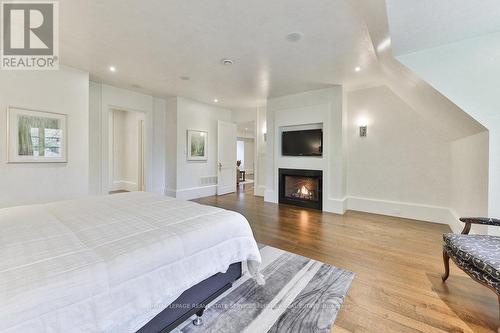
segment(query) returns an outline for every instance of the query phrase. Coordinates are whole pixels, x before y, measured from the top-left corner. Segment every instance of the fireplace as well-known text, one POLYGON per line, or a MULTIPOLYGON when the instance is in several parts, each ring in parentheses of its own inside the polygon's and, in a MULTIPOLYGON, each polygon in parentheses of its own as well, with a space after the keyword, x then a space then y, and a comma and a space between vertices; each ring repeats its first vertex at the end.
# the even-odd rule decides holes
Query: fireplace
POLYGON ((279 169, 279 203, 289 204, 308 208, 312 208, 322 210, 322 171, 316 170, 284 169, 279 169))

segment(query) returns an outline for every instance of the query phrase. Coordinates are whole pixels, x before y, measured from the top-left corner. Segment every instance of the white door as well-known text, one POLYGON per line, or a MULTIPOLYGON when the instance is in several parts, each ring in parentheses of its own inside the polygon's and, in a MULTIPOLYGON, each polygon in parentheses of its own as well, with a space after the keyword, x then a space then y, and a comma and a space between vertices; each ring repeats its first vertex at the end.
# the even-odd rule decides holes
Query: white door
POLYGON ((220 121, 218 121, 218 174, 217 195, 221 195, 234 192, 236 191, 236 157, 237 151, 236 146, 237 138, 236 124, 220 121))

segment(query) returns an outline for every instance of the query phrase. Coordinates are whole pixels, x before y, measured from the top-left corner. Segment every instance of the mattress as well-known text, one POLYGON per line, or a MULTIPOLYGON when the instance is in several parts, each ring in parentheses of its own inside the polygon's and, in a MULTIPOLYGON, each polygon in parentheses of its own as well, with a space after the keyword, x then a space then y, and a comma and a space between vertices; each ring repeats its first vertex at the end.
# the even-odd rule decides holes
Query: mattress
POLYGON ((144 192, 134 192, 53 203, 0 209, 0 332, 135 332, 171 303, 185 290, 219 272, 225 272, 233 262, 246 262, 249 273, 262 283, 258 268, 261 258, 249 224, 243 216, 235 212, 144 192))

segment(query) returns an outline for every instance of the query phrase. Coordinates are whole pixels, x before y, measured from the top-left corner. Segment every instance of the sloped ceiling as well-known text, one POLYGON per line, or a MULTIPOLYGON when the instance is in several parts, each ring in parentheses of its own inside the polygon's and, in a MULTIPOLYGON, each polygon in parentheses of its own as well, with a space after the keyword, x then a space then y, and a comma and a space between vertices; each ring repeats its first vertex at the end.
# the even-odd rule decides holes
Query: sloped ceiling
POLYGON ((366 24, 366 28, 371 37, 372 43, 387 85, 422 117, 427 120, 429 125, 448 139, 454 140, 472 135, 487 130, 480 124, 455 104, 393 57, 393 33, 389 31, 389 23, 386 10, 386 0, 372 0, 368 1, 358 0, 352 0, 353 5, 366 24))

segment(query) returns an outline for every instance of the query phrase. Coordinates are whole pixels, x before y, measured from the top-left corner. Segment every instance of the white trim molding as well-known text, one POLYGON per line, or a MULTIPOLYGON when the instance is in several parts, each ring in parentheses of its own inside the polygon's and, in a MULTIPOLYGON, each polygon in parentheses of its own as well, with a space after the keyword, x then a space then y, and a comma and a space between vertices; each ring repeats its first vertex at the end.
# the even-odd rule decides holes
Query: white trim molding
POLYGON ((326 201, 324 198, 323 207, 323 211, 342 215, 345 213, 346 209, 346 198, 340 199, 331 198, 327 198, 326 201))
POLYGON ((167 190, 165 195, 174 196, 179 199, 188 200, 216 195, 217 189, 217 185, 211 185, 207 186, 197 187, 177 190, 167 190), (172 192, 175 192, 175 195, 172 195, 172 192))
POLYGON ((255 191, 254 195, 257 196, 264 197, 266 189, 266 186, 262 185, 257 185, 259 186, 255 186, 255 191))
POLYGON ((119 181, 113 181, 112 187, 112 191, 122 190, 131 191, 137 191, 139 190, 138 185, 136 182, 121 180, 117 180, 119 181))
POLYGON ((373 199, 357 197, 347 197, 347 210, 361 211, 365 212, 389 216, 399 217, 443 224, 450 224, 450 208, 436 206, 412 203, 373 199))
POLYGON ((274 190, 270 190, 266 188, 264 192, 264 200, 265 202, 278 203, 277 197, 274 190))

